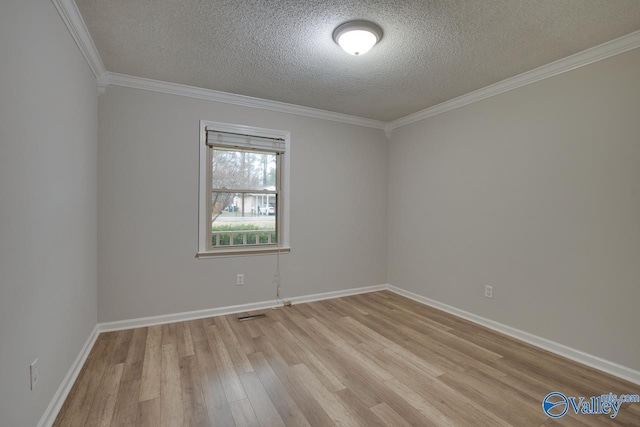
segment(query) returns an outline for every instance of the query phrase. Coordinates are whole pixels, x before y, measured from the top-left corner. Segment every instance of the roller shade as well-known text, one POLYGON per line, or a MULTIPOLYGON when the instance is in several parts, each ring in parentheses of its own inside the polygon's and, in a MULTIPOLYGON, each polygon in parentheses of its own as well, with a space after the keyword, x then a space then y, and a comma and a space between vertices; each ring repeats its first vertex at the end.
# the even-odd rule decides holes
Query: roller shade
POLYGON ((236 149, 264 151, 283 153, 285 152, 285 140, 280 138, 256 135, 243 134, 216 130, 207 126, 206 131, 206 145, 210 147, 216 146, 236 149))

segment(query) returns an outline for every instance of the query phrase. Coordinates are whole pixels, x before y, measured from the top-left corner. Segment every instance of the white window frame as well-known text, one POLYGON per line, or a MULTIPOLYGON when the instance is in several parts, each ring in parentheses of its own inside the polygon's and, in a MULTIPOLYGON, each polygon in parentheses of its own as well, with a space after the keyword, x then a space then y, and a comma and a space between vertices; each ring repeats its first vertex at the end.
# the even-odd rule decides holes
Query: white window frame
POLYGON ((290 183, 289 179, 290 165, 290 132, 242 125, 200 120, 199 160, 199 180, 198 251, 196 257, 201 258, 221 256, 238 256, 262 254, 285 253, 290 252, 289 237, 290 183), (207 227, 211 228, 211 213, 208 204, 208 193, 212 191, 207 168, 211 167, 208 161, 208 153, 210 148, 207 144, 207 128, 229 133, 269 138, 282 138, 284 142, 284 153, 280 154, 279 168, 280 178, 280 186, 277 205, 276 228, 278 234, 276 245, 263 246, 257 245, 224 247, 209 249, 207 242, 207 227))

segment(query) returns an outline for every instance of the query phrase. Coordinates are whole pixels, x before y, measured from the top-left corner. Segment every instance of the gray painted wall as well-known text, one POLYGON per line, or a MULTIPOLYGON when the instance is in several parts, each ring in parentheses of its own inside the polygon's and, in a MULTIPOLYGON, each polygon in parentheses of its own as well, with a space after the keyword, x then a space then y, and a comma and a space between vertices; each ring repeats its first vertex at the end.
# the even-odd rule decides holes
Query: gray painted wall
POLYGON ((15 427, 36 425, 96 324, 97 272, 96 237, 97 95, 95 78, 51 2, 39 0, 3 0, 0 16, 0 359, 0 425, 15 427), (37 356, 40 364, 40 379, 35 390, 29 391, 29 365, 37 356))
POLYGON ((636 369, 640 369, 640 345, 637 308, 640 297, 640 85, 640 49, 633 51, 395 130, 389 150, 389 283, 438 301, 636 369), (494 300, 484 298, 484 285, 494 285, 494 300))
POLYGON ((199 119, 291 131, 291 206, 290 233, 291 253, 281 255, 283 296, 290 297, 386 283, 387 142, 383 131, 304 117, 114 86, 99 98, 98 204, 99 321, 110 321, 233 305, 275 299, 275 288, 272 283, 276 265, 275 255, 209 259, 195 259, 198 243, 198 171, 199 119), (245 273, 245 286, 235 285, 237 273, 245 273))

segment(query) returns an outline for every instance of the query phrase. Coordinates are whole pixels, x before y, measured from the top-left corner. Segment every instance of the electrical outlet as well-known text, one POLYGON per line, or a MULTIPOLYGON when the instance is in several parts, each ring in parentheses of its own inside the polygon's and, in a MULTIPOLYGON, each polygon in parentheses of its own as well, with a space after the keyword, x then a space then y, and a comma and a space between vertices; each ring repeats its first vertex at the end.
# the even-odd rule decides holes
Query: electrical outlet
POLYGON ((486 286, 485 287, 485 297, 488 298, 492 299, 493 297, 493 287, 488 285, 486 286))
POLYGON ((33 390, 39 379, 39 368, 38 359, 36 358, 30 365, 30 389, 33 390))
POLYGON ((237 278, 236 285, 239 286, 244 285, 244 274, 237 274, 237 278))

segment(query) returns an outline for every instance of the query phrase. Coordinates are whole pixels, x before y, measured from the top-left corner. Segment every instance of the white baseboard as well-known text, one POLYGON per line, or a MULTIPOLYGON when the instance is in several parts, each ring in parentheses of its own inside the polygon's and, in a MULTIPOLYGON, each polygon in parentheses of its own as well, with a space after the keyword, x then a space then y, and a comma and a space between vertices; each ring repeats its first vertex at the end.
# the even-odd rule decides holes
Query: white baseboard
POLYGON ((289 298, 294 304, 298 304, 311 302, 337 298, 380 291, 388 290, 390 285, 384 284, 380 285, 377 285, 350 289, 337 291, 314 294, 304 296, 289 298))
MULTIPOLYGON (((110 322, 98 323, 99 332, 113 331, 171 323, 238 313, 267 309, 280 306, 283 304, 276 299, 265 301, 224 307, 177 313, 110 322)), ((388 285, 384 284, 337 291, 314 294, 303 296, 288 298, 292 303, 297 304, 358 294, 373 292, 388 289, 388 285)))
POLYGON ((630 382, 640 385, 640 371, 635 370, 624 366, 544 338, 535 335, 468 312, 394 286, 388 284, 387 289, 397 294, 451 314, 525 342, 556 354, 615 376, 630 382))
POLYGON ((79 374, 99 335, 99 330, 98 325, 96 325, 83 346, 80 352, 67 374, 58 388, 54 396, 42 417, 36 427, 48 427, 52 426, 55 420, 79 374))
POLYGON ((275 299, 270 301, 265 301, 224 307, 161 315, 145 317, 116 321, 99 323, 98 325, 100 332, 107 332, 159 325, 205 318, 237 313, 271 308, 280 305, 275 299))

